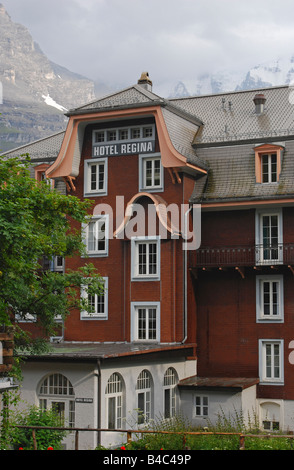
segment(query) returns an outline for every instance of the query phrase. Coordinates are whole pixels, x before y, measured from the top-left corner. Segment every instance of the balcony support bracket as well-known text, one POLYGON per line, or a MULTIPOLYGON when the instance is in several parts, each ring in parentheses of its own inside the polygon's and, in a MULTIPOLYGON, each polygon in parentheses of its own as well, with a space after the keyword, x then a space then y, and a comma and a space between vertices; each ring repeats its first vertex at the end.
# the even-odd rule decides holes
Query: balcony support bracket
POLYGON ((235 270, 237 270, 241 276, 243 280, 245 277, 244 269, 239 267, 235 267, 235 270))

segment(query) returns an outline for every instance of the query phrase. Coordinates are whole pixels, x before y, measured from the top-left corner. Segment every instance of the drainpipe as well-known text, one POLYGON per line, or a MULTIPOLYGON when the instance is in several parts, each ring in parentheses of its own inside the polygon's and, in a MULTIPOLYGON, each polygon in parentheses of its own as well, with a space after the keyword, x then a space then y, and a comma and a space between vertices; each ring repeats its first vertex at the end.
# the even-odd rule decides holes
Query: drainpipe
MULTIPOLYGON (((97 408, 97 414, 98 412, 97 421, 97 428, 100 429, 101 429, 101 363, 99 359, 97 361, 97 370, 98 388, 98 392, 97 401, 98 399, 97 408)), ((98 431, 97 440, 97 445, 100 445, 101 443, 101 431, 98 431)))
MULTIPOLYGON (((186 342, 187 338, 187 249, 184 249, 184 255, 183 253, 184 263, 183 285, 184 291, 184 300, 183 304, 184 312, 184 336, 182 342, 182 344, 186 342)), ((192 207, 191 207, 185 212, 184 217, 184 239, 187 240, 188 228, 188 218, 189 214, 192 209, 192 207)))

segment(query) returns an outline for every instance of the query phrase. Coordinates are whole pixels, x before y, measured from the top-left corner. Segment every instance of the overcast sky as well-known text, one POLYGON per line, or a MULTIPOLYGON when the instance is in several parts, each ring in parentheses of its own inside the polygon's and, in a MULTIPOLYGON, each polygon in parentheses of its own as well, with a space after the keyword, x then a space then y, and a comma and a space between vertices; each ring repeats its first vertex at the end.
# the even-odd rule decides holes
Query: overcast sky
POLYGON ((97 79, 111 86, 128 86, 136 83, 142 71, 148 71, 153 83, 158 85, 170 81, 191 80, 201 74, 212 73, 221 69, 234 73, 282 56, 294 56, 294 25, 292 0, 148 0, 0 0, 3 4, 14 22, 20 23, 27 27, 35 40, 50 60, 71 70, 93 79, 97 79))

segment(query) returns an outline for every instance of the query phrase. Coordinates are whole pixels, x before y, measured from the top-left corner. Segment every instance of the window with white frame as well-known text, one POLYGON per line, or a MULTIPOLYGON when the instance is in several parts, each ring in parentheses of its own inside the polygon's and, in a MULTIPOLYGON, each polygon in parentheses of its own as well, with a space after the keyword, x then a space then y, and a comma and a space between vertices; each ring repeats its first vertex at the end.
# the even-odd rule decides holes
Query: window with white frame
POLYGON ((208 397, 204 395, 195 395, 195 416, 198 417, 208 417, 208 397))
POLYGON ((119 141, 117 142, 129 140, 127 141, 138 140, 155 139, 155 124, 147 124, 145 125, 131 126, 123 128, 113 128, 101 130, 95 130, 93 133, 93 144, 105 143, 110 142, 119 141))
POLYGON ((121 429, 123 425, 123 404, 124 384, 121 375, 117 373, 113 373, 107 382, 106 391, 107 409, 108 429, 121 429))
POLYGON ((84 165, 84 196, 88 197, 93 196, 97 196, 106 195, 107 193, 108 160, 106 158, 102 159, 97 159, 85 160, 84 165))
POLYGON ((59 416, 63 425, 67 427, 74 427, 75 423, 75 396, 73 387, 70 381, 63 375, 58 373, 54 373, 44 378, 41 384, 38 395, 39 399, 39 404, 41 409, 49 409, 51 408, 55 410, 59 416))
POLYGON ((256 262, 259 264, 278 264, 283 262, 283 242, 282 219, 282 210, 278 210, 274 212, 266 211, 256 211, 256 262))
POLYGON ((163 168, 161 162, 161 157, 159 153, 148 155, 139 155, 139 190, 141 191, 156 192, 164 190, 163 181, 163 168))
POLYGON ((141 424, 148 423, 152 417, 152 409, 153 403, 152 405, 153 393, 153 383, 151 375, 149 371, 143 370, 140 374, 137 379, 136 387, 137 403, 138 414, 137 421, 139 425, 141 424))
POLYGON ((176 387, 178 380, 176 371, 173 367, 169 367, 165 373, 164 376, 163 390, 164 396, 164 418, 168 419, 174 417, 176 413, 176 387))
POLYGON ((265 183, 277 182, 277 153, 273 153, 269 154, 262 154, 261 158, 262 172, 262 182, 265 183))
POLYGON ((108 256, 108 215, 102 215, 100 216, 94 216, 91 220, 87 225, 83 227, 84 237, 86 248, 87 254, 90 256, 108 256))
POLYGON ((136 238, 132 238, 132 280, 159 280, 160 276, 160 237, 138 237, 136 238))
POLYGON ((284 379, 283 378, 283 340, 274 340, 270 339, 266 340, 262 339, 263 340, 259 340, 259 357, 260 381, 261 383, 282 384, 284 379))
POLYGON ((158 342, 160 339, 160 302, 133 302, 131 306, 132 311, 131 326, 131 335, 132 341, 153 342, 158 342))
POLYGON ((284 313, 283 288, 283 276, 281 275, 274 276, 270 275, 262 275, 256 277, 256 301, 257 321, 283 321, 284 313))
POLYGON ((81 320, 90 319, 101 319, 106 320, 108 317, 108 277, 103 277, 101 283, 103 286, 103 291, 100 295, 96 294, 92 294, 87 292, 86 288, 82 288, 81 293, 82 298, 84 298, 88 307, 87 311, 86 309, 81 312, 81 320))

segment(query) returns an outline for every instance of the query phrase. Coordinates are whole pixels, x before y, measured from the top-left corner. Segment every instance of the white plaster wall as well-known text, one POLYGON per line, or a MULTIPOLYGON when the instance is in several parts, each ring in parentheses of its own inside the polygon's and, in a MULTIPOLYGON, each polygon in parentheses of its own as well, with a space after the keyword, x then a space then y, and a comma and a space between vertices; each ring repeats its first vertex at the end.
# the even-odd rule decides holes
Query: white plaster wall
MULTIPOLYGON (((76 412, 75 427, 86 428, 98 428, 98 388, 99 372, 97 364, 83 363, 35 362, 28 362, 23 365, 23 381, 21 385, 21 403, 20 408, 25 408, 29 405, 38 405, 38 392, 39 386, 45 376, 55 373, 63 374, 71 383, 74 388, 75 398, 88 398, 93 399, 93 403, 75 403, 76 412)), ((153 403, 153 417, 160 419, 163 414, 163 377, 168 367, 174 367, 177 372, 179 380, 195 375, 196 365, 194 360, 189 361, 179 360, 167 360, 148 361, 148 355, 138 358, 132 357, 131 359, 112 361, 103 361, 101 368, 101 428, 107 429, 106 402, 105 391, 108 379, 116 371, 124 377, 126 396, 124 427, 130 429, 137 429, 136 420, 137 399, 136 394, 136 385, 137 379, 142 370, 147 369, 152 375, 154 388, 153 403)), ((96 432, 79 432, 79 450, 95 449, 98 441, 98 436, 96 432)), ((108 431, 101 433, 101 445, 108 447, 126 442, 126 434, 108 431)), ((74 449, 74 442, 75 436, 72 432, 64 441, 67 449, 74 449)))
MULTIPOLYGON (((71 383, 74 388, 75 398, 92 398, 94 403, 75 403, 75 427, 87 428, 85 427, 97 428, 97 420, 98 412, 97 407, 98 385, 98 379, 96 373, 95 364, 53 363, 34 363, 28 362, 23 367, 23 381, 21 384, 21 400, 20 408, 27 408, 28 405, 38 405, 38 398, 37 394, 39 386, 46 375, 54 373, 59 373, 64 375, 71 383)), ((84 449, 92 449, 96 443, 96 433, 92 432, 79 432, 79 448, 84 449)), ((64 441, 68 448, 74 448, 74 433, 71 433, 64 441)))
MULTIPOLYGON (((124 377, 126 396, 126 406, 124 420, 125 429, 134 430, 139 429, 136 423, 137 415, 137 404, 136 385, 137 379, 142 370, 146 369, 150 372, 153 380, 154 391, 153 398, 153 418, 160 421, 163 415, 163 406, 164 402, 163 395, 163 381, 164 375, 168 367, 174 367, 178 375, 179 380, 194 375, 196 366, 195 361, 180 361, 176 362, 172 360, 159 361, 156 363, 147 362, 147 357, 145 361, 141 360, 140 363, 134 361, 134 359, 125 362, 103 367, 101 378, 102 402, 101 428, 107 428, 107 411, 105 391, 108 379, 115 372, 119 373, 124 377)), ((115 432, 104 432, 102 435, 101 444, 106 447, 111 443, 117 445, 126 441, 126 433, 122 434, 115 432)), ((177 406, 178 411, 180 405, 178 393, 177 406)))
POLYGON ((183 413, 191 424, 197 427, 205 427, 216 423, 221 416, 224 415, 231 418, 232 423, 239 416, 242 411, 243 417, 248 416, 248 412, 256 408, 256 387, 254 386, 240 392, 233 394, 228 391, 209 391, 193 389, 181 389, 181 406, 183 413), (199 395, 208 396, 209 404, 209 415, 206 417, 196 417, 195 412, 195 395, 199 395))

